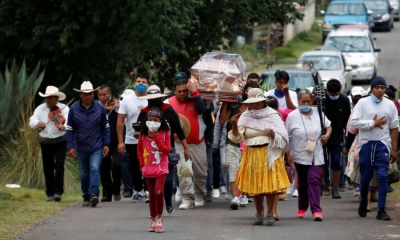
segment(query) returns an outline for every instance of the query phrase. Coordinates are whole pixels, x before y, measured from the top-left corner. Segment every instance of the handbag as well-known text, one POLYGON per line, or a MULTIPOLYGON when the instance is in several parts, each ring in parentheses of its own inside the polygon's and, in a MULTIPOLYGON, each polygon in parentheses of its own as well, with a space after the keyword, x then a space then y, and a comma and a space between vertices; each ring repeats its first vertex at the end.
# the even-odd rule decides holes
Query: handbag
POLYGON ((175 165, 179 162, 180 158, 180 155, 177 153, 176 152, 175 148, 173 147, 172 146, 170 152, 168 156, 169 164, 174 165, 175 165))

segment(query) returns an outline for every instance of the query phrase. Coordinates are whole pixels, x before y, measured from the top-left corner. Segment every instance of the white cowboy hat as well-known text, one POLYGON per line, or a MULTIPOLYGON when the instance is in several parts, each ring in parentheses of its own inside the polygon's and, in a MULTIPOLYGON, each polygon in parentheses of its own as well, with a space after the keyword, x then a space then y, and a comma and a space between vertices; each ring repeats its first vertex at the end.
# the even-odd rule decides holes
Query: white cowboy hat
POLYGON ((126 96, 131 94, 134 93, 134 90, 130 89, 126 89, 121 95, 122 98, 126 97, 126 96))
POLYGON ((160 88, 156 85, 152 85, 148 87, 147 94, 148 95, 139 97, 139 99, 150 99, 161 98, 167 95, 163 94, 162 95, 160 88))
POLYGON ((60 102, 61 101, 65 99, 66 97, 67 96, 63 93, 61 91, 60 93, 58 88, 53 86, 47 86, 46 90, 44 94, 40 92, 39 93, 40 96, 43 97, 55 96, 59 97, 60 102))
POLYGON ((263 94, 263 91, 259 88, 253 88, 249 90, 247 96, 248 94, 248 98, 242 103, 254 103, 264 101, 266 101, 266 99, 263 94))
POLYGON ((363 87, 359 86, 356 86, 352 88, 351 91, 351 95, 355 96, 357 95, 361 95, 362 97, 365 93, 366 92, 363 87))
POLYGON ((93 89, 93 86, 91 82, 89 81, 84 81, 81 85, 81 89, 79 90, 74 88, 72 89, 78 92, 80 92, 89 93, 95 91, 99 89, 99 87, 95 89, 93 89))

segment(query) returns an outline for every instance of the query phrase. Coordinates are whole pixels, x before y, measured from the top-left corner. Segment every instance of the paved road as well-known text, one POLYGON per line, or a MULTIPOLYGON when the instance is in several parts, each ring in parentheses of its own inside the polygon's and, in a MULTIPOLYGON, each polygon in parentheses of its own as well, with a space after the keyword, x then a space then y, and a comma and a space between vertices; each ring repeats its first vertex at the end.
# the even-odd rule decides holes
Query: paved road
MULTIPOLYGON (((386 239, 400 239, 400 214, 396 215, 390 207, 387 212, 395 219, 389 222, 375 220, 376 203, 373 204, 373 212, 365 218, 359 218, 356 211, 358 204, 357 198, 352 196, 352 192, 348 191, 343 194, 343 200, 334 200, 328 197, 322 197, 322 205, 324 217, 324 222, 312 222, 309 211, 306 219, 295 219, 297 200, 290 197, 288 201, 279 202, 278 213, 282 219, 272 227, 252 225, 255 211, 254 205, 235 211, 229 210, 229 200, 219 199, 201 208, 185 211, 175 210, 172 216, 165 216, 165 234, 148 233, 147 229, 149 224, 147 203, 131 204, 128 199, 124 199, 120 202, 106 203, 100 203, 97 208, 84 208, 79 205, 67 209, 44 221, 33 229, 21 235, 19 239, 28 240, 40 240, 55 239, 59 240, 82 239, 88 240, 95 239, 231 239, 239 240, 250 239, 386 239)), ((377 42, 382 51, 379 56, 379 66, 378 75, 382 76, 391 84, 399 87, 400 77, 400 65, 398 61, 400 53, 400 23, 396 22, 394 30, 390 33, 379 32, 374 34, 377 38, 377 42)))

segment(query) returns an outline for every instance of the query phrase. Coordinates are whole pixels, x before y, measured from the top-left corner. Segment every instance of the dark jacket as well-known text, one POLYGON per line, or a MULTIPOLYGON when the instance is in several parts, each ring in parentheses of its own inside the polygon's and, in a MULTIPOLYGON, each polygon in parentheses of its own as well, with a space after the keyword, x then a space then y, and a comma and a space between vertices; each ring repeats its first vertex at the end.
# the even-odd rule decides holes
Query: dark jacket
POLYGON ((68 148, 74 148, 78 151, 87 152, 92 152, 102 148, 110 145, 110 128, 109 123, 107 118, 107 114, 106 110, 102 104, 97 101, 93 101, 92 105, 88 109, 82 105, 81 100, 74 103, 71 107, 68 115, 67 128, 67 138, 68 148))

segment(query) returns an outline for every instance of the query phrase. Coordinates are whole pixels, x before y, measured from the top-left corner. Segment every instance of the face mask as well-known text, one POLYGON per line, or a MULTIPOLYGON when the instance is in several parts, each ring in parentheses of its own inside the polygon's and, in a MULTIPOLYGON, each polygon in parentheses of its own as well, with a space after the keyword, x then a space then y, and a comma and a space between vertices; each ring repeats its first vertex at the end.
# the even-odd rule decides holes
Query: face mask
POLYGON ((146 121, 146 126, 148 127, 149 131, 154 132, 155 132, 160 128, 161 124, 160 122, 148 121, 146 121))
POLYGON ((336 96, 330 96, 328 97, 332 100, 338 100, 340 96, 340 94, 336 96))
POLYGON ((355 105, 358 103, 359 99, 355 98, 352 98, 352 102, 354 106, 355 105))
POLYGON ((311 106, 309 105, 300 105, 299 108, 300 111, 305 112, 310 112, 311 110, 311 106))
POLYGON ((277 98, 281 98, 284 97, 284 93, 276 89, 275 88, 275 92, 274 93, 277 98))
POLYGON ((381 101, 381 100, 372 94, 369 96, 371 96, 371 100, 376 103, 382 102, 381 101))
POLYGON ((146 92, 147 88, 147 86, 142 84, 140 84, 136 86, 136 90, 141 93, 146 92))

